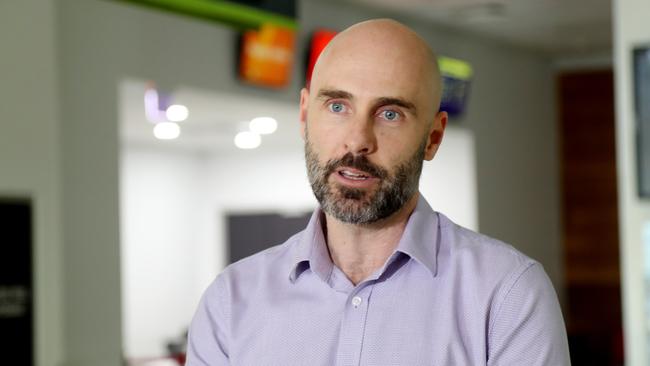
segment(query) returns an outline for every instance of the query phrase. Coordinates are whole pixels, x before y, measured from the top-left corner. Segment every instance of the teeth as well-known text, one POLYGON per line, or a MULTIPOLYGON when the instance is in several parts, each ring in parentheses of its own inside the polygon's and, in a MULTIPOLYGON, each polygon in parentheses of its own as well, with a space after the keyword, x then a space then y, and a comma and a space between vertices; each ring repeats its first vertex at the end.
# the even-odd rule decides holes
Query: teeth
POLYGON ((348 171, 343 170, 341 173, 343 175, 347 178, 353 179, 356 180, 364 180, 368 178, 366 175, 353 173, 348 171))

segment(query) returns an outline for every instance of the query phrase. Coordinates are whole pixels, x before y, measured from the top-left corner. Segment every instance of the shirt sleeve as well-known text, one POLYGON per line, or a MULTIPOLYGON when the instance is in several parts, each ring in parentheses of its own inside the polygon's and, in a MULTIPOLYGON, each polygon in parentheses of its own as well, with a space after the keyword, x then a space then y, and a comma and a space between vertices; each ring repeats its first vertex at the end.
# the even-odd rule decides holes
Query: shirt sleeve
POLYGON ((561 366, 570 365, 568 345, 565 327, 558 301, 557 296, 551 283, 541 266, 536 262, 526 267, 506 292, 502 302, 498 306, 493 320, 490 325, 488 336, 488 366, 522 365, 531 366, 561 366))
POLYGON ((221 366, 230 364, 228 355, 227 340, 227 326, 228 322, 226 309, 223 305, 225 296, 227 296, 222 278, 218 277, 208 288, 203 295, 192 321, 188 333, 188 337, 187 356, 185 366, 221 366))

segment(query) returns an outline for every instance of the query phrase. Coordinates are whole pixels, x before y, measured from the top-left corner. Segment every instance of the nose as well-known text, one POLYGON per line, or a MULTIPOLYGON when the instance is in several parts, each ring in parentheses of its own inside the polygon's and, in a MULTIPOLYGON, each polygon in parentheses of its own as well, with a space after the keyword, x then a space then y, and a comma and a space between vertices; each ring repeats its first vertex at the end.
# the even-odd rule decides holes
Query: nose
POLYGON ((346 151, 356 155, 361 154, 366 155, 375 152, 377 148, 377 141, 372 121, 358 120, 353 121, 349 121, 349 127, 346 132, 345 141, 345 145, 346 151))

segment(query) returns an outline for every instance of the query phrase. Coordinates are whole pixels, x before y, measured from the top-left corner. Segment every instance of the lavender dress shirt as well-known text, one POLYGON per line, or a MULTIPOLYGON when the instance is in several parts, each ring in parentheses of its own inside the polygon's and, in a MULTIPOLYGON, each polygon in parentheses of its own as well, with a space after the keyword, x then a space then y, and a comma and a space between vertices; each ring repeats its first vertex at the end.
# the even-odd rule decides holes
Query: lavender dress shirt
POLYGON ((541 265, 508 245, 458 226, 442 214, 434 212, 424 199, 420 198, 395 251, 382 267, 355 287, 331 261, 322 230, 322 213, 317 209, 306 229, 279 245, 228 266, 206 290, 191 325, 188 338, 187 366, 248 365, 262 366, 403 365, 522 365, 570 365, 565 328, 555 292, 541 265))

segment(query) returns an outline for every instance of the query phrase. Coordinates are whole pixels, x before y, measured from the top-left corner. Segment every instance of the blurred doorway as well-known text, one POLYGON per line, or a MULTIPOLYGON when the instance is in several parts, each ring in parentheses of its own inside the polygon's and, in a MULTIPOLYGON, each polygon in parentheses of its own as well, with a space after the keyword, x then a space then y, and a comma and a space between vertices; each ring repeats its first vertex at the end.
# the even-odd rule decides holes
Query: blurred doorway
POLYGON ((0 352, 4 361, 17 365, 30 366, 34 364, 34 346, 33 313, 34 301, 33 297, 32 238, 32 209, 31 202, 26 199, 4 198, 0 197, 0 221, 2 225, 0 264, 0 352))

